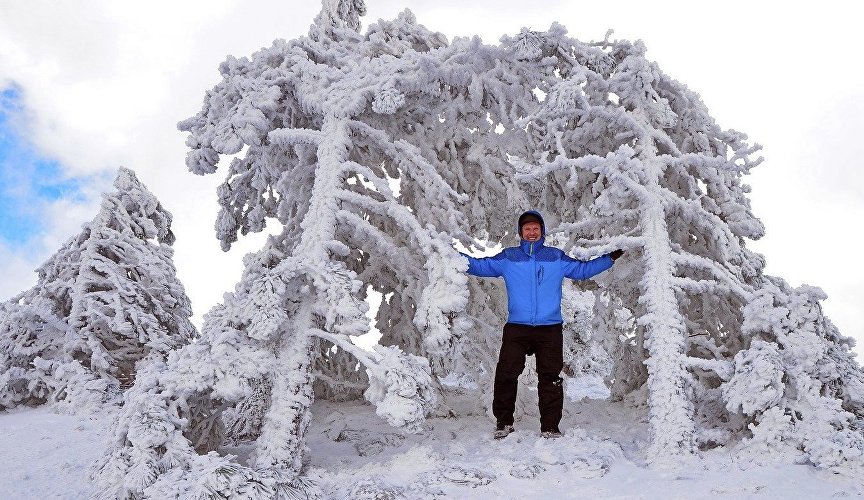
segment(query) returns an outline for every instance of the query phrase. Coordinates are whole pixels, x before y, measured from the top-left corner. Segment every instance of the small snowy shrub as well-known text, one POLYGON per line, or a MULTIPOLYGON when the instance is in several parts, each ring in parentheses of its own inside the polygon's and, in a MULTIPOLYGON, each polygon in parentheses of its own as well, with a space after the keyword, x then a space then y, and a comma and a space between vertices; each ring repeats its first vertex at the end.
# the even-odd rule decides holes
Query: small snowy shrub
POLYGON ((833 467, 864 464, 864 435, 859 416, 863 409, 857 397, 851 397, 856 391, 860 369, 854 361, 849 340, 840 337, 834 326, 823 316, 819 302, 826 297, 821 290, 806 285, 793 289, 780 279, 770 278, 744 309, 744 332, 753 337, 750 347, 735 355, 735 374, 721 388, 730 411, 740 411, 756 419, 748 426, 753 436, 743 443, 743 449, 775 449, 781 444, 798 450, 804 459, 819 467, 833 467), (846 381, 850 382, 851 390, 844 387, 846 381))

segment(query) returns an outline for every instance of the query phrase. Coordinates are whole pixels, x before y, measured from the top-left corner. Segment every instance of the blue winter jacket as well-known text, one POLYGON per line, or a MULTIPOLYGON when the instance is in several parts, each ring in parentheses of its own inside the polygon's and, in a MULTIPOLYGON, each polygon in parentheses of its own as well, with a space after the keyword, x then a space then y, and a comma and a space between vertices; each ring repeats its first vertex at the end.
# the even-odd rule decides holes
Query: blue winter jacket
POLYGON ((530 211, 540 218, 544 236, 534 243, 522 239, 519 246, 506 248, 493 257, 477 258, 461 254, 469 260, 468 274, 480 277, 504 277, 508 298, 508 322, 536 326, 562 323, 561 309, 562 285, 564 277, 576 280, 587 279, 612 267, 613 262, 609 254, 587 261, 582 261, 571 258, 558 248, 545 246, 545 226, 539 213, 530 211))

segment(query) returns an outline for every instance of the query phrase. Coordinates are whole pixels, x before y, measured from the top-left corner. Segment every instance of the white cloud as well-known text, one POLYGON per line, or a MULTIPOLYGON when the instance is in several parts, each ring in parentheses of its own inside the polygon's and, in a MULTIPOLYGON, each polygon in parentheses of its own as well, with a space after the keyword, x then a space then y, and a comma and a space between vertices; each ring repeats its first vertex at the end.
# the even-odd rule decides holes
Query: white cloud
POLYGON ((33 270, 42 262, 28 254, 19 252, 8 247, 0 240, 0 262, 2 262, 2 268, 3 278, 0 282, 0 300, 6 300, 22 292, 36 283, 36 274, 33 270))
POLYGON ((101 198, 100 193, 110 189, 110 179, 106 182, 104 176, 94 180, 91 185, 85 185, 83 190, 76 194, 76 199, 60 199, 53 201, 35 201, 33 206, 28 207, 28 211, 38 212, 41 219, 42 225, 36 234, 28 241, 19 246, 9 246, 0 241, 0 272, 4 278, 0 282, 0 300, 5 300, 18 294, 36 283, 35 269, 41 265, 69 239, 79 233, 83 224, 93 219, 97 212, 101 198))

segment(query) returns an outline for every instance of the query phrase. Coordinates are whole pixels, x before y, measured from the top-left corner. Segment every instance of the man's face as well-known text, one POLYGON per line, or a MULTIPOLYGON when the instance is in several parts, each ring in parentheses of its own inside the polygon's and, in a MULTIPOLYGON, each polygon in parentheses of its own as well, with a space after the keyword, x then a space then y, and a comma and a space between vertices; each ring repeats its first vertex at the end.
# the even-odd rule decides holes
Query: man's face
POLYGON ((527 222, 522 226, 521 231, 522 232, 521 236, 525 241, 533 242, 539 240, 542 235, 542 228, 540 224, 536 222, 527 222))

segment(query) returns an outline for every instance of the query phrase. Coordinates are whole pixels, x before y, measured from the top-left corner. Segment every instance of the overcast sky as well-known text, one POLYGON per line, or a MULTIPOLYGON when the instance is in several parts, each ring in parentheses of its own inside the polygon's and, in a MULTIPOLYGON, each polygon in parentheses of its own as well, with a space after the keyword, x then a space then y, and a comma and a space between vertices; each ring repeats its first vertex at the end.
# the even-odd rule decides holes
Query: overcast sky
MULTIPOLYGON (((277 38, 289 39, 304 35, 321 5, 315 1, 151 1, 147 2, 0 0, 0 301, 35 284, 34 269, 98 212, 98 193, 108 189, 118 166, 131 167, 174 215, 175 264, 193 302, 196 323, 240 277, 242 254, 260 248, 262 236, 248 237, 227 254, 221 252, 212 228, 217 211, 214 192, 225 171, 201 178, 186 171, 184 137, 175 124, 199 111, 205 92, 220 80, 217 68, 227 55, 246 56, 277 38)), ((822 287, 829 296, 824 309, 844 334, 860 339, 857 351, 864 352, 864 272, 859 243, 864 210, 864 176, 859 172, 864 154, 864 72, 860 63, 860 26, 845 2, 784 3, 775 9, 763 2, 726 1, 712 4, 677 1, 574 2, 368 0, 364 27, 381 18, 390 19, 406 7, 412 10, 420 23, 451 38, 477 34, 488 44, 525 26, 542 31, 557 21, 582 41, 599 40, 612 28, 613 38, 642 39, 663 71, 700 94, 720 126, 742 131, 764 147, 765 162, 748 178, 754 211, 767 227, 765 239, 747 244, 767 257, 767 271, 796 285, 805 283, 822 287)))

